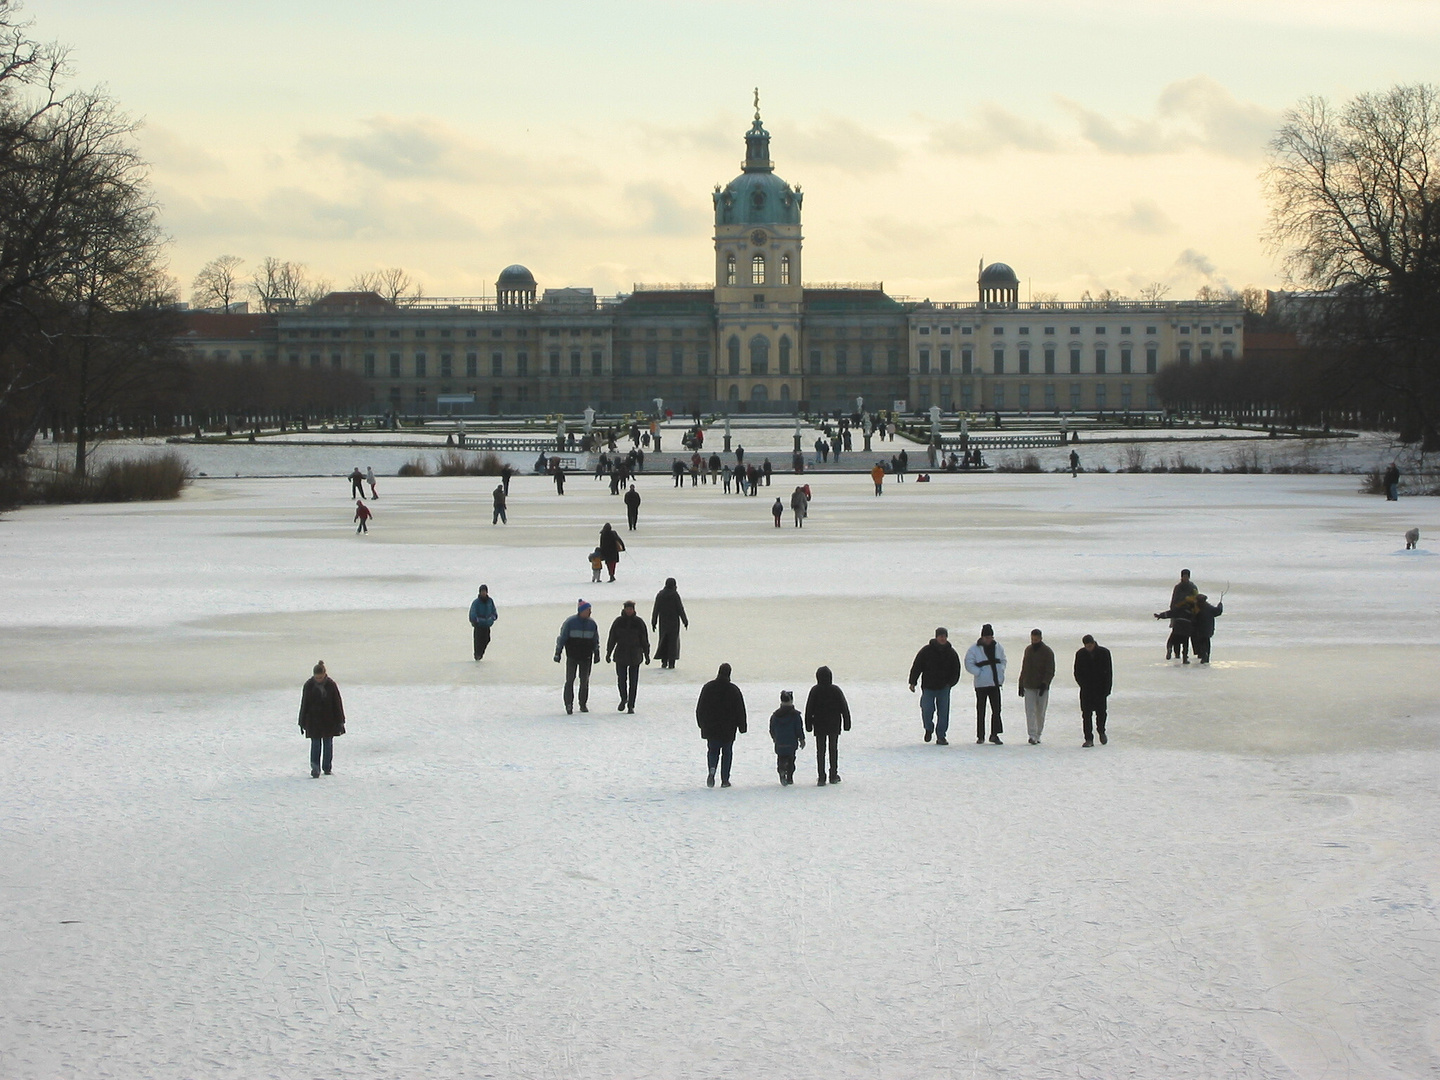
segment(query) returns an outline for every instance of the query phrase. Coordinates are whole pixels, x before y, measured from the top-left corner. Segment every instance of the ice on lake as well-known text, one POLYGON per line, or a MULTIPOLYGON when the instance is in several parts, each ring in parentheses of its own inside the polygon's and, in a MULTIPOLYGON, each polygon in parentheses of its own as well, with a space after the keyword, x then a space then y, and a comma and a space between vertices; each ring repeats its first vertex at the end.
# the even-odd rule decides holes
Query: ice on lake
POLYGON ((737 1077, 1415 1077, 1440 1072, 1440 758, 1436 605, 1440 504, 1359 496, 1355 476, 939 475, 929 484, 887 482, 881 499, 862 475, 807 476, 815 497, 804 529, 772 528, 769 505, 797 482, 781 472, 756 499, 644 477, 639 531, 600 482, 515 479, 508 526, 490 526, 489 479, 384 479, 368 537, 356 537, 343 480, 201 480, 178 503, 29 509, 0 518, 0 838, 0 1076, 11 1077, 737 1077), (969 680, 955 690, 950 747, 927 746, 905 677, 914 652, 943 624, 961 648, 992 622, 1016 673, 1032 626, 1056 649, 1060 670, 1042 746, 1026 746, 1022 703, 1006 688, 1004 747, 974 745, 969 680), (604 629, 631 597, 645 613, 666 576, 677 577, 692 621, 676 672, 643 667, 637 714, 616 713, 613 668, 596 670, 590 714, 564 715, 552 653, 558 624, 586 597, 604 629), (783 688, 802 700, 820 663, 832 667, 856 714, 840 745, 843 785, 816 789, 808 750, 791 789, 778 787, 765 723, 783 688), (731 662, 751 713, 730 790, 707 790, 693 701, 720 661, 731 662), (1182 565, 1212 597, 1226 593, 1211 668, 1165 663, 1161 611, 1182 565), (350 732, 336 743, 336 776, 312 781, 295 717, 300 685, 321 657, 344 692, 350 732), (1087 631, 1115 652, 1109 746, 1083 750, 1069 661, 1087 631), (473 663, 464 609, 483 580, 502 612, 486 661, 473 663), (586 556, 607 519, 629 542, 617 583, 591 584, 586 556), (1421 528, 1421 552, 1402 551, 1408 527, 1421 528))

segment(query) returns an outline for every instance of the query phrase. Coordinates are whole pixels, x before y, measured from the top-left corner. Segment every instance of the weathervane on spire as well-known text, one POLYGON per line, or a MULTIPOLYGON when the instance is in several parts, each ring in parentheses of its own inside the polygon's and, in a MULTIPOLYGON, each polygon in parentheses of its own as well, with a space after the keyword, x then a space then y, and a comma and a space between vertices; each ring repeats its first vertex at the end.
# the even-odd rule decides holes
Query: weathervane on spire
POLYGON ((761 119, 760 112, 759 92, 757 86, 754 90, 754 98, 755 120, 759 121, 761 119))

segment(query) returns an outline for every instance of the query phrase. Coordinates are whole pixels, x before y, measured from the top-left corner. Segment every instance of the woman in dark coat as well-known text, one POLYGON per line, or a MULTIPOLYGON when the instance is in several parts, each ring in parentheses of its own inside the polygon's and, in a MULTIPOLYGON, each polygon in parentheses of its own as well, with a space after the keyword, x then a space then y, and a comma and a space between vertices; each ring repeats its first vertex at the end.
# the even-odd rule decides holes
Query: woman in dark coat
POLYGON ((311 778, 318 778, 323 768, 324 775, 331 775, 333 754, 333 738, 345 734, 345 717, 342 699, 337 684, 329 678, 324 662, 320 661, 314 666, 313 677, 303 685, 298 724, 311 741, 311 778))
POLYGON ((818 787, 827 784, 827 775, 825 765, 827 743, 829 749, 830 765, 828 783, 835 784, 842 781, 838 773, 838 738, 841 730, 850 731, 851 715, 843 691, 833 683, 833 676, 829 667, 823 666, 816 671, 816 684, 808 694, 805 711, 805 728, 814 734, 817 757, 818 787))
POLYGON ((663 668, 674 668, 679 654, 679 644, 681 625, 688 629, 688 617, 678 591, 676 580, 672 577, 666 579, 664 588, 656 595, 652 609, 651 629, 657 632, 656 658, 660 660, 663 668))
POLYGON ((721 773, 722 787, 729 787, 735 735, 747 732, 746 712, 742 692, 730 681, 731 666, 726 663, 719 666, 717 677, 704 685, 697 701, 696 711, 697 725, 703 738, 707 741, 708 786, 713 788, 718 763, 721 773))
POLYGON ((619 535, 608 522, 602 528, 599 541, 599 549, 609 573, 609 581, 616 581, 615 574, 621 551, 625 551, 625 546, 619 535))

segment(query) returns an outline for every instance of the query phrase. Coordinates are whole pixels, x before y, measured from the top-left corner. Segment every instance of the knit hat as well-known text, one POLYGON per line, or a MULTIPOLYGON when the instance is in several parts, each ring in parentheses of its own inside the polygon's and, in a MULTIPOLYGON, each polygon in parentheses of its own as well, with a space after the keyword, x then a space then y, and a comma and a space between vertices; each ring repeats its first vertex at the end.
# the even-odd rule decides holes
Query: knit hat
POLYGON ((577 605, 577 614, 585 611, 591 609, 591 604, 583 599, 579 599, 577 605))
POLYGON ((783 690, 780 695, 780 700, 782 704, 789 704, 793 703, 793 692, 789 690, 783 690))
POLYGON ((994 634, 992 625, 987 623, 982 626, 980 633, 980 637, 991 636, 994 634))

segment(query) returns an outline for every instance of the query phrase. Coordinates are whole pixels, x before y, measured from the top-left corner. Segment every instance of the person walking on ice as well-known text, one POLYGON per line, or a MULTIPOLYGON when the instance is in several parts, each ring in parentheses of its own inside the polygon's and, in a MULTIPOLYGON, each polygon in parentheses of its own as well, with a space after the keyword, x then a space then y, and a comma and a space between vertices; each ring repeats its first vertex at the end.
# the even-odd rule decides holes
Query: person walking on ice
POLYGON ((613 528, 607 521, 602 528, 599 539, 599 548, 608 571, 610 582, 614 582, 616 578, 616 570, 620 557, 620 553, 626 550, 624 542, 613 528))
POLYGON ((1080 466, 1080 460, 1077 450, 1071 449, 1069 456, 1069 462, 1072 478, 1076 478, 1078 474, 1078 470, 1080 466))
POLYGON ((591 583, 597 583, 601 582, 601 574, 603 567, 603 556, 598 546, 592 552, 589 557, 589 561, 592 571, 591 583))
POLYGON ((882 495, 884 476, 885 478, 885 467, 878 461, 873 467, 870 474, 874 485, 874 493, 877 498, 882 495))
POLYGON ((355 466, 349 476, 351 487, 351 496, 356 498, 363 497, 364 492, 362 486, 364 477, 358 466, 355 466))
POLYGON ((610 628, 606 649, 606 661, 615 663, 620 701, 617 710, 634 714, 640 662, 650 665, 651 659, 649 636, 644 621, 636 613, 636 606, 634 600, 626 600, 622 608, 622 614, 615 619, 610 628))
POLYGON ((469 621, 473 629, 473 654, 476 661, 482 660, 491 640, 491 629, 498 618, 498 611, 488 592, 488 586, 482 584, 479 588, 477 596, 472 602, 469 611, 469 621))
POLYGON ((1106 744, 1107 700, 1113 685, 1112 657, 1108 649, 1099 646, 1092 635, 1087 634, 1082 637, 1082 646, 1075 655, 1073 674, 1079 689, 1079 698, 1082 715, 1083 748, 1093 747, 1096 733, 1101 744, 1106 744), (1092 715, 1095 723, 1092 729, 1092 715))
POLYGON ((797 750, 805 748, 805 731, 803 717, 793 704, 793 692, 784 689, 780 696, 780 706, 770 717, 770 732, 777 760, 777 770, 781 785, 786 786, 793 784, 797 750))
POLYGON ((367 466, 366 473, 366 481, 370 489, 370 497, 372 501, 378 498, 376 486, 376 476, 372 466, 367 466))
POLYGON ((1042 641, 1042 632, 1038 629, 1032 629, 1030 637, 1030 643, 1023 652, 1021 672, 1016 686, 1025 706, 1029 745, 1039 745, 1042 739, 1048 702, 1048 691, 1055 675, 1055 658, 1052 650, 1042 641))
POLYGON ((629 531, 635 531, 638 523, 638 514, 641 503, 641 497, 633 482, 624 496, 624 502, 626 506, 628 527, 629 531))
POLYGON ((652 607, 651 630, 657 632, 656 658, 660 659, 663 668, 674 669, 679 653, 680 632, 682 625, 688 630, 688 617, 674 577, 666 578, 665 586, 656 594, 652 607))
POLYGON ((577 602, 577 613, 564 621, 557 637, 554 662, 560 663, 562 651, 565 655, 565 678, 563 697, 566 714, 572 714, 575 701, 575 680, 579 676, 579 707, 581 712, 588 712, 589 681, 592 667, 600 659, 599 628, 591 616, 591 604, 582 599, 577 602))
POLYGON ((1195 597, 1196 610, 1191 629, 1191 641, 1194 652, 1200 664, 1209 664, 1211 653, 1211 643, 1215 630, 1215 619, 1224 614, 1223 601, 1217 605, 1211 605, 1206 594, 1198 593, 1195 597))
POLYGON ((1004 648, 995 640, 992 625, 987 623, 982 627, 979 639, 968 649, 964 659, 964 668, 972 675, 976 700, 977 744, 986 742, 986 708, 988 703, 991 716, 989 743, 1002 746, 1001 692, 1006 665, 1004 648))
POLYGON ((499 522, 508 524, 507 511, 507 494, 503 484, 497 484, 492 493, 493 510, 492 515, 492 526, 499 522))
POLYGON ((362 499, 357 499, 355 515, 352 520, 358 523, 356 530, 357 534, 364 533, 368 534, 368 520, 373 517, 373 513, 365 504, 362 499))
POLYGON ((726 662, 719 666, 717 677, 704 685, 697 700, 696 719, 701 735, 707 742, 708 787, 714 788, 717 768, 719 768, 722 787, 729 787, 733 754, 733 745, 738 733, 747 733, 746 713, 742 691, 731 680, 731 666, 726 662))
POLYGON ((831 670, 825 665, 816 670, 816 684, 809 693, 805 709, 805 728, 814 734, 817 758, 817 787, 827 784, 826 759, 827 746, 829 755, 828 783, 837 784, 842 781, 838 771, 838 739, 842 730, 849 731, 851 727, 851 714, 843 691, 834 684, 831 670))
POLYGON ((809 499, 803 486, 797 486, 792 494, 790 502, 794 517, 794 527, 803 528, 804 522, 808 515, 808 505, 809 499))
POLYGON ((771 508, 775 528, 781 528, 784 507, 781 499, 777 496, 771 508))
POLYGON ((331 775, 333 762, 333 738, 345 735, 345 714, 339 688, 328 676, 323 659, 314 665, 312 677, 303 686, 298 720, 299 726, 311 742, 310 759, 312 778, 317 778, 322 774, 331 775))
POLYGON ((938 745, 947 745, 951 688, 958 683, 961 673, 961 659, 948 640, 948 630, 944 627, 938 627, 931 641, 917 653, 909 673, 909 690, 913 693, 918 682, 921 688, 921 708, 925 742, 930 742, 933 734, 938 745))

